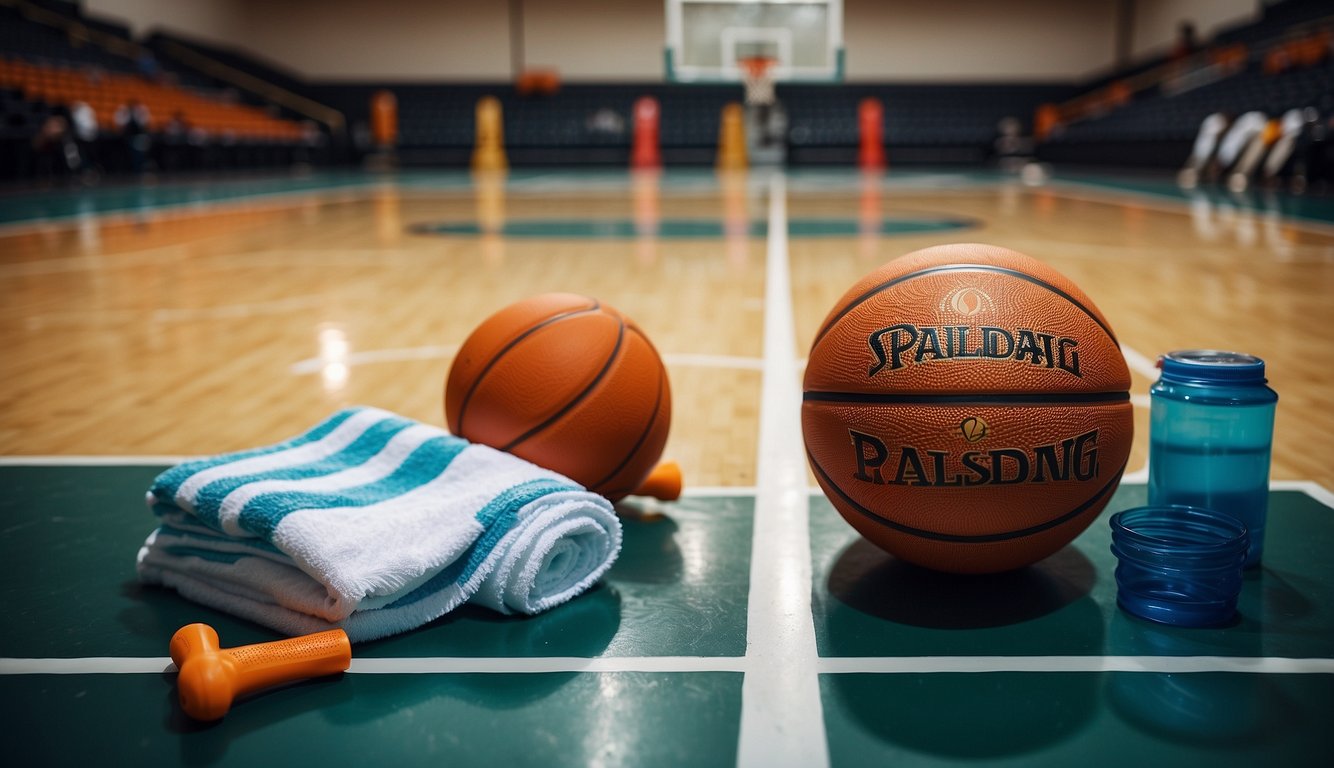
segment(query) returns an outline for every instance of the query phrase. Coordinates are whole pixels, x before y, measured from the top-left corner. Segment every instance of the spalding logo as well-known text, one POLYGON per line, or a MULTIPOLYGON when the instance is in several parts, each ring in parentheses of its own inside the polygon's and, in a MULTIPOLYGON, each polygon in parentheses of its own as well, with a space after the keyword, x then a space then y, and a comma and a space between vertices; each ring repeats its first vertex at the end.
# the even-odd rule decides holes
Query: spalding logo
POLYGON ((949 309, 966 317, 971 317, 984 311, 995 311, 994 302, 988 294, 974 287, 966 286, 952 291, 943 298, 940 305, 942 311, 949 309))
POLYGON ((987 437, 989 433, 989 427, 986 422, 979 418, 975 417, 968 417, 961 422, 960 426, 960 430, 965 440, 970 443, 975 443, 987 437))

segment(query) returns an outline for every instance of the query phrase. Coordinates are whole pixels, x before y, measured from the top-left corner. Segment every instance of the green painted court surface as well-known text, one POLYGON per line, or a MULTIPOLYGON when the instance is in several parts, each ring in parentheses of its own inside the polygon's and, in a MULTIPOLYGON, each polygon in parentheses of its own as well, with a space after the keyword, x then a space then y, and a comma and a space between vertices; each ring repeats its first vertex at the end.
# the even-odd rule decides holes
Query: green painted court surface
MULTIPOLYGON (((257 695, 240 703, 218 724, 194 724, 179 712, 165 650, 172 631, 194 620, 214 625, 226 646, 277 639, 271 632, 134 581, 134 553, 154 523, 141 498, 160 466, 28 466, 0 465, 0 585, 7 625, 0 644, 0 709, 15 765, 67 764, 324 765, 736 765, 745 680, 754 500, 748 495, 687 498, 654 514, 625 515, 625 549, 610 575, 590 593, 541 616, 517 619, 467 607, 412 633, 355 647, 353 672, 257 695), (86 659, 101 672, 32 674, 32 660, 86 659), (105 671, 117 660, 147 659, 134 672, 105 671)), ((933 574, 902 565, 859 539, 818 494, 810 500, 811 598, 821 707, 831 765, 1328 765, 1334 744, 1334 585, 1334 511, 1300 489, 1273 491, 1264 568, 1247 576, 1235 624, 1219 629, 1178 630, 1133 619, 1117 609, 1105 514, 1072 545, 1037 566, 997 577, 963 578, 933 574), (1144 667, 1203 656, 1230 670, 1262 665, 1268 671, 1115 671, 1119 659, 1147 659, 1144 667)), ((1144 502, 1143 485, 1123 485, 1108 508, 1113 511, 1144 502)))

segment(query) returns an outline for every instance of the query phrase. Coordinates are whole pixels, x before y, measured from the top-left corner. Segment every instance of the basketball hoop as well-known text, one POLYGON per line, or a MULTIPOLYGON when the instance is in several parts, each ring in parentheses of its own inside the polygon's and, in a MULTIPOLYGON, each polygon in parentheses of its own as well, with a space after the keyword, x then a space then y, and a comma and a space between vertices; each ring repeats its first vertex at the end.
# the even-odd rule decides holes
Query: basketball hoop
POLYGON ((775 101, 775 93, 773 75, 777 62, 775 58, 764 56, 753 56, 739 59, 737 63, 741 67, 745 89, 745 103, 749 106, 771 106, 775 101))

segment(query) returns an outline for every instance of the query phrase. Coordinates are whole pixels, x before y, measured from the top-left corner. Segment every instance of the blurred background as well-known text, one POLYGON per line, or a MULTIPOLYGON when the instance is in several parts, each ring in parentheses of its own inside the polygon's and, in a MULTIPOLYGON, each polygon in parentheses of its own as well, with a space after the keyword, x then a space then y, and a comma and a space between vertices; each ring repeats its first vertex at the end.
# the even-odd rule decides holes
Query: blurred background
POLYGON ((1010 0, 740 2, 548 0, 395 0, 371 5, 359 0, 83 0, 0 0, 0 181, 12 187, 324 167, 443 167, 476 165, 479 139, 494 122, 503 161, 511 166, 628 166, 635 160, 635 136, 654 145, 637 162, 670 166, 719 164, 727 104, 746 104, 741 120, 749 162, 792 166, 903 164, 975 166, 1040 163, 1180 174, 1181 183, 1263 184, 1322 194, 1330 179, 1328 132, 1334 106, 1333 5, 1317 0, 1010 0), (635 104, 646 96, 655 112, 637 116, 635 104))

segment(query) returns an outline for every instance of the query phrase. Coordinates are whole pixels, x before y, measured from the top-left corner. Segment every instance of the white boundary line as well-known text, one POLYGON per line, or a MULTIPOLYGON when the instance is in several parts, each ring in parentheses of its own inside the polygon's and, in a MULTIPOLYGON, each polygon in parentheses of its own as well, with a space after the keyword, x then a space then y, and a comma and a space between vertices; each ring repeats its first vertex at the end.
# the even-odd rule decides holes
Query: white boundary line
POLYGON ((1334 674, 1334 659, 1314 658, 1188 656, 949 656, 943 657, 861 657, 825 658, 820 660, 819 671, 825 674, 866 673, 917 673, 1074 672, 1136 672, 1181 673, 1220 672, 1282 674, 1334 674))
POLYGON ((564 672, 648 672, 655 673, 712 672, 745 672, 747 663, 744 657, 665 657, 604 657, 462 658, 378 658, 354 659, 348 672, 376 674, 429 673, 541 673, 564 672))
POLYGON ((52 674, 158 674, 175 669, 171 657, 83 657, 79 658, 0 658, 0 675, 52 674))
POLYGON ((1296 490, 1304 492, 1309 496, 1334 510, 1334 494, 1318 483, 1306 480, 1270 480, 1270 490, 1296 490))
MULTIPOLYGON (((1191 201, 1151 191, 1125 190, 1104 187, 1092 182, 1056 178, 1047 183, 1046 188, 1070 199, 1112 205, 1124 205, 1128 199, 1142 207, 1163 212, 1189 215, 1191 201)), ((1334 234, 1334 225, 1327 223, 1280 214, 1284 224, 1322 234, 1334 234)), ((1259 216, 1268 215, 1269 211, 1258 209, 1243 203, 1237 205, 1248 213, 1259 216)))
POLYGON ((1129 368, 1133 371, 1155 381, 1159 375, 1159 371, 1154 361, 1131 347, 1122 344, 1120 348, 1129 368))
MULTIPOLYGON (((1198 656, 931 656, 923 657, 831 657, 818 659, 814 670, 820 674, 928 674, 943 673, 982 674, 1002 672, 1071 673, 1129 672, 1178 673, 1334 674, 1334 659, 1320 658, 1198 656)), ((756 661, 748 657, 661 657, 443 657, 353 658, 349 674, 411 674, 606 673, 629 672, 660 673, 737 672, 755 675, 756 661)), ((82 658, 0 658, 0 675, 152 674, 173 673, 176 669, 170 657, 86 657, 82 658)))
POLYGON ((829 760, 817 671, 817 652, 811 603, 812 570, 808 522, 808 493, 798 408, 801 401, 795 362, 795 336, 787 242, 786 188, 783 174, 775 173, 770 179, 764 308, 764 366, 761 391, 757 480, 751 560, 746 657, 748 670, 743 681, 737 764, 741 766, 827 768, 829 760))
POLYGON ((270 192, 245 193, 213 200, 185 200, 155 204, 145 208, 116 209, 69 214, 22 220, 0 224, 0 237, 20 236, 37 232, 76 228, 88 222, 110 225, 162 220, 174 217, 214 213, 242 211, 247 208, 259 208, 270 210, 298 207, 306 203, 302 200, 285 198, 317 197, 320 203, 338 203, 353 202, 364 198, 366 192, 384 184, 382 180, 369 180, 334 186, 301 190, 281 190, 270 192))
POLYGON ((17 455, 15 456, 0 456, 0 466, 135 466, 172 465, 204 456, 134 455, 109 455, 105 456, 89 455, 17 455))
MULTIPOLYGON (((0 467, 13 466, 142 466, 171 465, 207 456, 201 455, 23 455, 0 456, 0 467)), ((1334 510, 1334 493, 1314 481, 1306 480, 1270 480, 1270 489, 1300 491, 1334 510)), ((688 486, 683 489, 682 497, 742 497, 758 495, 758 486, 688 486)), ((1119 485, 1145 484, 1147 480, 1147 468, 1126 474, 1119 485)), ((823 493, 817 485, 804 486, 807 496, 815 496, 823 493)))
MULTIPOLYGON (((427 345, 416 347, 374 349, 355 352, 336 359, 317 357, 305 358, 287 366, 291 375, 306 375, 320 372, 324 366, 335 363, 350 367, 373 364, 414 360, 449 359, 457 354, 460 345, 427 345)), ((698 367, 763 371, 763 360, 759 358, 723 355, 666 353, 661 355, 663 362, 669 366, 698 367)))

